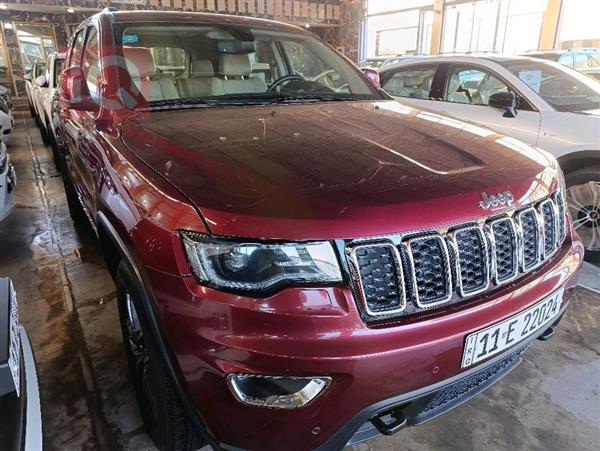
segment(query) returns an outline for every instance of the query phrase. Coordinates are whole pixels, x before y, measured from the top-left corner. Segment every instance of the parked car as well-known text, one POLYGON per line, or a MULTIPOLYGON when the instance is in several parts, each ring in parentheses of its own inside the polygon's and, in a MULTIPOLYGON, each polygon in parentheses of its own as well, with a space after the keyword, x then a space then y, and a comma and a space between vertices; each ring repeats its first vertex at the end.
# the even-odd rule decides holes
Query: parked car
POLYGON ((16 183, 16 174, 13 167, 10 162, 9 156, 7 151, 6 146, 3 142, 0 142, 0 221, 7 217, 13 208, 15 203, 12 193, 16 183))
POLYGON ((34 101, 32 95, 34 80, 42 74, 44 66, 43 62, 39 61, 36 61, 32 63, 29 71, 25 73, 24 77, 25 83, 25 88, 31 115, 32 117, 36 118, 36 113, 34 101))
POLYGON ((5 144, 9 144, 12 139, 12 134, 14 127, 14 120, 12 112, 4 98, 0 97, 0 137, 1 141, 5 144))
POLYGON ((567 50, 544 50, 527 52, 522 56, 525 56, 553 61, 576 69, 595 78, 600 80, 600 48, 575 48, 567 50))
POLYGON ((0 278, 0 412, 0 442, 4 450, 26 451, 43 450, 42 424, 39 392, 35 360, 26 330, 19 322, 17 300, 13 286, 9 278, 0 278))
POLYGON ((64 54, 52 53, 47 59, 42 74, 34 80, 36 86, 33 90, 33 98, 38 119, 38 123, 44 144, 52 144, 56 162, 56 150, 54 130, 52 126, 52 100, 58 92, 58 85, 64 59, 64 54))
POLYGON ((65 143, 63 174, 70 212, 76 222, 92 221, 116 285, 125 347, 141 412, 149 433, 163 450, 189 450, 206 442, 218 449, 335 449, 382 434, 390 434, 443 414, 491 385, 516 366, 533 339, 548 339, 565 311, 584 250, 564 206, 564 180, 553 156, 508 137, 487 138, 479 128, 458 127, 449 119, 403 106, 368 81, 361 71, 311 33, 291 25, 251 18, 209 14, 141 11, 113 12, 105 10, 82 23, 73 33, 60 86, 65 143), (158 72, 154 58, 168 49, 182 58, 185 71, 178 78, 158 72), (267 62, 276 78, 267 84, 262 76, 252 76, 252 61, 267 62), (329 76, 337 80, 336 88, 329 87, 329 76))
POLYGON ((600 83, 558 63, 525 57, 488 55, 484 56, 440 56, 401 63, 380 72, 382 88, 405 104, 450 115, 459 119, 472 121, 550 152, 557 158, 566 177, 567 189, 567 202, 577 230, 585 243, 587 260, 600 261, 600 83))
POLYGON ((386 67, 405 61, 415 60, 421 58, 426 57, 429 55, 421 54, 406 54, 404 55, 400 55, 393 57, 389 58, 383 62, 383 64, 378 68, 382 70, 386 67))
POLYGON ((381 57, 376 57, 368 58, 364 59, 359 62, 359 67, 362 69, 378 69, 391 57, 389 56, 385 56, 381 57))
POLYGON ((8 89, 4 86, 0 85, 0 99, 3 99, 6 103, 8 107, 8 108, 12 110, 13 104, 12 105, 12 100, 9 89, 8 89))

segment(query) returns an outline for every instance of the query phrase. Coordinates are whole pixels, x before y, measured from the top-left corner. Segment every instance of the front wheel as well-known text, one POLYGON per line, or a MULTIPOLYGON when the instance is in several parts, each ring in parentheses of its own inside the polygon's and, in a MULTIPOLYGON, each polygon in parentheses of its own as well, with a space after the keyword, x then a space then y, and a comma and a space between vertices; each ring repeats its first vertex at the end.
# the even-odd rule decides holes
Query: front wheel
POLYGON ((565 175, 565 179, 567 188, 566 199, 567 203, 573 222, 574 228, 580 236, 584 244, 585 250, 585 260, 592 262, 600 262, 600 167, 590 167, 572 170, 565 175))
POLYGON ((147 432, 160 450, 167 451, 190 451, 203 446, 178 397, 164 364, 163 358, 158 350, 141 306, 142 296, 128 265, 121 261, 116 274, 116 284, 120 318, 125 350, 139 407, 147 432))

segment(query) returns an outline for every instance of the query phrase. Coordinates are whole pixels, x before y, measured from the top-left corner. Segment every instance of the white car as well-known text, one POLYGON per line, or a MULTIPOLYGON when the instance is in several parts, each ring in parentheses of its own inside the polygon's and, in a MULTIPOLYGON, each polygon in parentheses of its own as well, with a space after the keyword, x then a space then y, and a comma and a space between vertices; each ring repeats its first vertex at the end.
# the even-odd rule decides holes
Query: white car
POLYGON ((24 75, 25 85, 25 89, 28 100, 30 111, 32 117, 36 117, 34 102, 32 96, 34 80, 41 75, 43 70, 44 64, 40 61, 35 61, 32 65, 29 71, 24 75))
POLYGON ((14 127, 14 121, 12 113, 8 104, 4 98, 0 97, 0 140, 5 144, 9 144, 12 138, 12 134, 14 127))
POLYGON ((0 142, 0 221, 4 219, 11 211, 15 204, 12 192, 16 183, 16 177, 14 169, 10 163, 9 156, 7 152, 5 144, 0 142))
POLYGON ((34 80, 34 84, 32 90, 32 97, 39 127, 45 144, 53 144, 55 138, 52 123, 52 100, 58 91, 60 74, 62 71, 62 66, 64 59, 64 54, 52 53, 47 59, 42 73, 34 80))
POLYGON ((566 176, 568 203, 575 227, 586 244, 586 259, 600 261, 600 82, 573 69, 554 62, 524 57, 485 54, 487 55, 435 56, 400 63, 381 71, 380 75, 382 88, 403 103, 419 108, 438 112, 464 120, 478 123, 490 129, 549 151, 556 157, 566 176))

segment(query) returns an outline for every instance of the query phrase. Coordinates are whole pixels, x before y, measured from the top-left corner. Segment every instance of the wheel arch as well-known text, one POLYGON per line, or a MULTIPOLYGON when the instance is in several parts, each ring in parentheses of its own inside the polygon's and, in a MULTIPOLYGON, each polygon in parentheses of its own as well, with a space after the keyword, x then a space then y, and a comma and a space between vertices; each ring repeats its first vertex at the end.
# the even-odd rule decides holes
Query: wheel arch
POLYGON ((152 298, 151 291, 147 289, 142 275, 128 247, 106 215, 99 210, 96 214, 96 221, 98 236, 111 276, 115 279, 117 269, 121 261, 126 262, 128 268, 137 285, 142 297, 142 311, 149 323, 154 340, 158 347, 158 351, 162 355, 165 366, 179 398, 191 422, 206 441, 216 449, 221 449, 219 443, 209 431, 206 424, 197 411, 191 401, 191 397, 186 387, 181 370, 172 351, 168 345, 160 327, 157 314, 154 307, 156 304, 152 298))
POLYGON ((579 168, 590 166, 600 166, 600 150, 583 150, 566 154, 558 158, 558 162, 564 173, 566 173, 579 168))

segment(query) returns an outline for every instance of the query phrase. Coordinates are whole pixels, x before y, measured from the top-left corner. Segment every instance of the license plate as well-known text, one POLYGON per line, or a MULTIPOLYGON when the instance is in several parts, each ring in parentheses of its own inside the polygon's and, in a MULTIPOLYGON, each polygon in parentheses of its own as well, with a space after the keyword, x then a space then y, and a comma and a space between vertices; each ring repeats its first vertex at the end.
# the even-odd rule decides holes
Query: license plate
POLYGON ((466 337, 461 367, 464 368, 477 363, 499 353, 532 335, 537 331, 547 326, 559 313, 564 289, 560 290, 524 311, 499 323, 471 334, 466 337))

